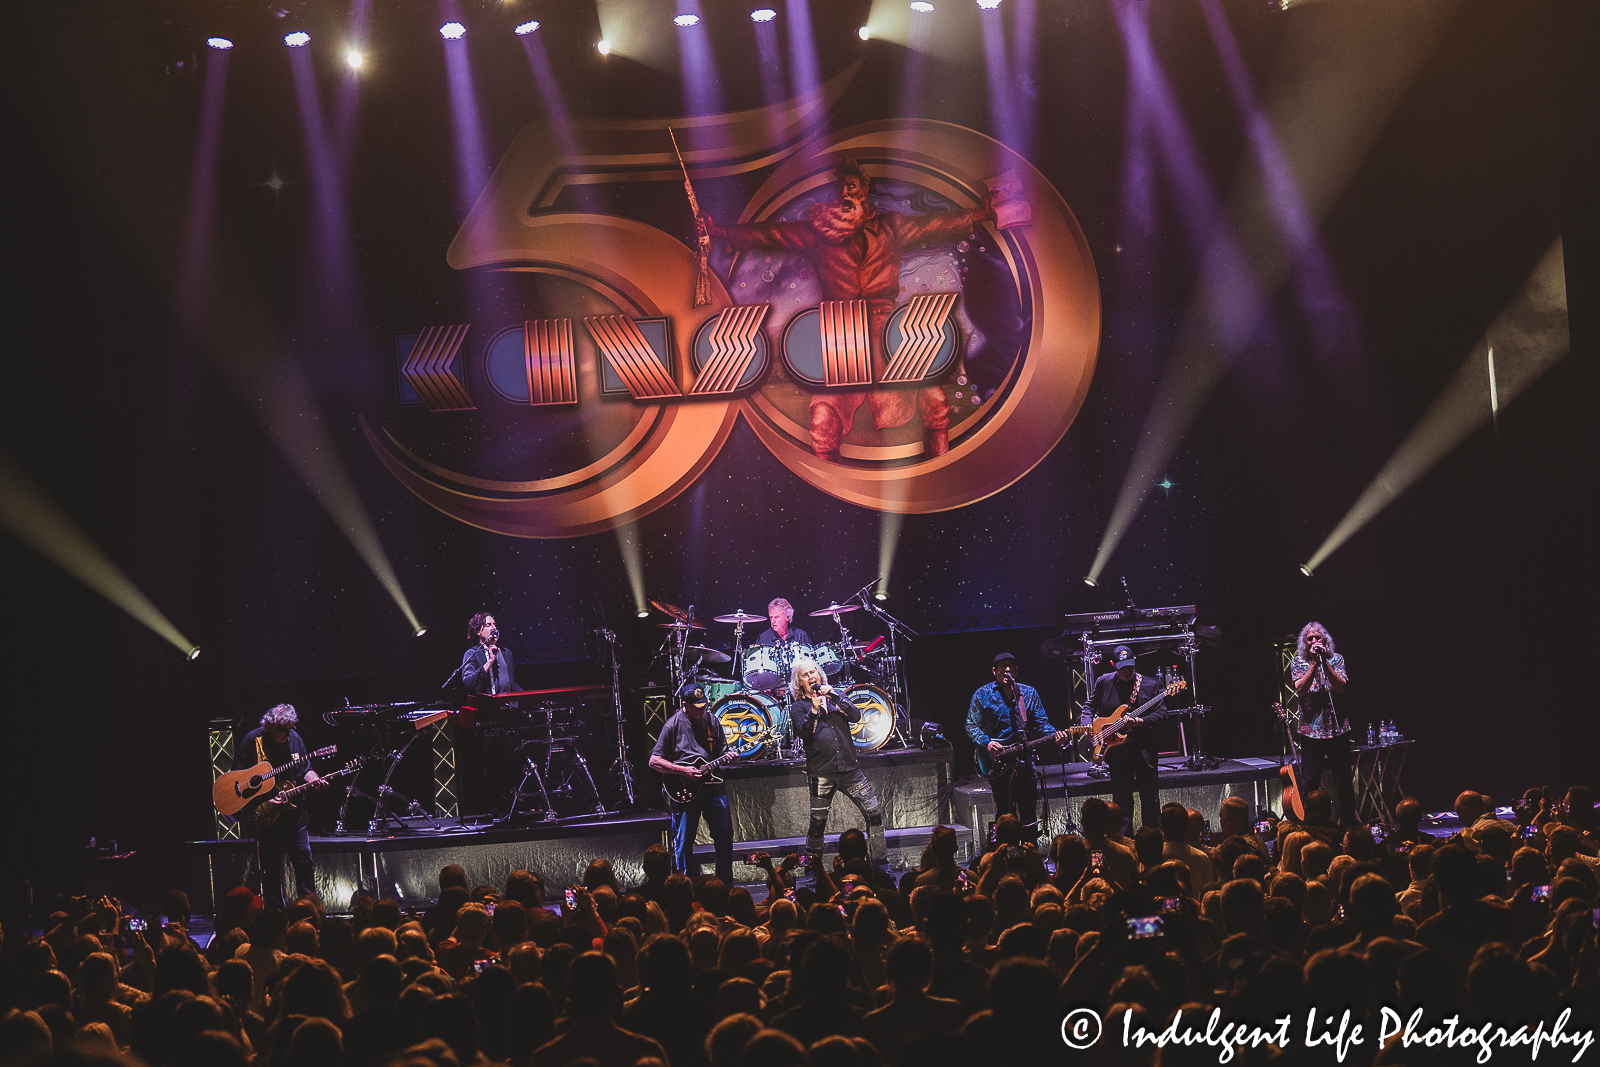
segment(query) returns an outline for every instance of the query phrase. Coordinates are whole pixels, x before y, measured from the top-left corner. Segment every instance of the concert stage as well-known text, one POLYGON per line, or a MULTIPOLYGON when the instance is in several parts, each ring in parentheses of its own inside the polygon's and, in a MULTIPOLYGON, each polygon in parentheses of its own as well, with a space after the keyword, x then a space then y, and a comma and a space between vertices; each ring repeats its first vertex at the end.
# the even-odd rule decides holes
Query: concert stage
MULTIPOLYGON (((313 835, 310 841, 316 864, 317 888, 330 911, 346 912, 360 889, 380 898, 393 896, 403 905, 423 905, 438 896, 438 870, 449 863, 462 865, 471 886, 488 885, 503 887, 510 871, 525 869, 541 873, 551 894, 579 881, 586 866, 598 856, 612 859, 619 882, 625 885, 642 881, 641 857, 648 845, 662 843, 669 824, 666 813, 647 808, 628 814, 590 817, 493 829, 465 825, 378 837, 313 835)), ((215 902, 230 888, 245 883, 256 889, 254 841, 195 841, 186 843, 194 864, 191 884, 208 886, 215 902)), ((292 874, 286 867, 285 886, 294 886, 292 874)))
MULTIPOLYGON (((1278 775, 1279 762, 1275 759, 1246 758, 1221 760, 1216 770, 1188 770, 1181 756, 1160 759, 1160 803, 1177 802, 1201 812, 1214 820, 1224 798, 1240 795, 1250 803, 1252 814, 1269 807, 1276 811, 1281 803, 1282 791, 1278 775)), ((1050 836, 1076 830, 1083 798, 1098 795, 1110 800, 1111 779, 1090 776, 1088 763, 1045 765, 1045 793, 1049 815, 1040 814, 1050 836)), ((984 779, 974 778, 956 786, 949 800, 952 818, 979 838, 995 815, 991 789, 984 779)), ((1135 795, 1135 811, 1127 814, 1136 826, 1140 825, 1139 800, 1135 795)))

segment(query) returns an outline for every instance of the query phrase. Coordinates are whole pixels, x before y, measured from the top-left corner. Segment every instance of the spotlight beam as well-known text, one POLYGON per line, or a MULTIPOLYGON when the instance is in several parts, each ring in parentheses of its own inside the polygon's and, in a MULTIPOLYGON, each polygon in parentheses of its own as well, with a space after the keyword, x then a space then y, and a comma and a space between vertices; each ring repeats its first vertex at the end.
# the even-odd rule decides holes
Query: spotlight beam
MULTIPOLYGON (((1269 126, 1310 219, 1320 223, 1351 179, 1369 147, 1425 59, 1460 0, 1424 0, 1400 6, 1375 0, 1352 0, 1348 3, 1309 6, 1291 20, 1280 55, 1282 72, 1268 99, 1269 126)), ((1229 193, 1227 217, 1233 222, 1218 229, 1206 249, 1200 275, 1089 574, 1097 579, 1220 382, 1234 357, 1254 333, 1275 294, 1298 264, 1297 247, 1275 216, 1269 182, 1257 160, 1248 159, 1229 193)))
POLYGON ((140 622, 188 657, 196 648, 126 575, 44 491, 6 449, 0 448, 0 524, 24 543, 140 622))
POLYGON ((1319 548, 1301 568, 1305 574, 1313 573, 1331 554, 1470 435, 1492 419, 1523 390, 1570 351, 1563 246, 1559 238, 1543 256, 1516 297, 1500 313, 1438 397, 1319 548))

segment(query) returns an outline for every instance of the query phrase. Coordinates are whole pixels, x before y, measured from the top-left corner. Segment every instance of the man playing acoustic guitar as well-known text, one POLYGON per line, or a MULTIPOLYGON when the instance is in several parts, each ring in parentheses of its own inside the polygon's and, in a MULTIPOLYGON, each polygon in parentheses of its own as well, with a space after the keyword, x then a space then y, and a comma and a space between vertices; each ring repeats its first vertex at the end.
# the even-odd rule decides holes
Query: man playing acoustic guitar
POLYGON ((259 728, 247 735, 236 756, 236 766, 242 768, 265 762, 277 768, 297 759, 304 761, 277 778, 274 795, 258 810, 255 832, 262 885, 262 897, 268 906, 285 907, 283 880, 283 857, 287 852, 294 870, 298 898, 315 892, 314 867, 309 838, 309 817, 305 809, 292 807, 278 794, 302 780, 307 783, 318 783, 321 777, 310 766, 306 745, 295 729, 299 719, 293 705, 281 704, 273 707, 264 715, 259 728))
MULTIPOLYGON (((1140 825, 1158 827, 1160 808, 1157 760, 1154 733, 1147 725, 1166 717, 1169 712, 1158 705, 1127 721, 1126 741, 1105 749, 1104 756, 1109 770, 1114 802, 1123 810, 1130 832, 1133 824, 1133 795, 1136 789, 1140 797, 1140 825)), ((1086 724, 1112 715, 1120 707, 1139 708, 1162 692, 1162 681, 1159 676, 1143 677, 1137 670, 1136 658, 1128 646, 1117 646, 1113 654, 1114 671, 1097 677, 1082 713, 1082 722, 1086 724)))
POLYGON ((976 690, 970 702, 966 729, 978 749, 979 770, 989 779, 996 806, 996 818, 1012 813, 1022 822, 1026 834, 1038 836, 1037 793, 1035 780, 1036 748, 1029 746, 1005 758, 1007 747, 1052 738, 1059 745, 1064 745, 1072 732, 1053 728, 1036 689, 1016 681, 1014 655, 1000 652, 992 662, 993 681, 976 690))

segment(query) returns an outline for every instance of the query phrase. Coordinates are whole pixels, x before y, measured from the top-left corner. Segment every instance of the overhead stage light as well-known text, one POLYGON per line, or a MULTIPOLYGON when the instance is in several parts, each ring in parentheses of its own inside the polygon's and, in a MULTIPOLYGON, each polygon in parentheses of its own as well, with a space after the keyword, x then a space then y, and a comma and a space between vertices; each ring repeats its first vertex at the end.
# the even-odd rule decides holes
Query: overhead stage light
POLYGON ((760 8, 752 11, 750 15, 751 20, 758 23, 764 23, 772 21, 776 18, 777 13, 774 9, 768 8, 760 8))
POLYGON ((226 50, 234 47, 233 43, 230 39, 223 37, 209 37, 206 42, 209 47, 219 50, 226 50))
POLYGON ((879 591, 874 594, 874 599, 880 601, 886 601, 888 598, 888 593, 881 591, 879 591))
POLYGON ((198 659, 201 653, 201 649, 199 646, 195 646, 187 653, 187 659, 192 662, 198 659))
POLYGON ((1091 588, 1097 587, 1098 583, 1096 579, 1091 576, 1085 576, 1082 580, 1085 585, 1091 588))
POLYGON ((301 47, 309 43, 311 37, 308 33, 301 31, 296 31, 285 35, 284 42, 288 47, 295 48, 301 47))
POLYGON ((872 35, 870 27, 864 25, 859 28, 857 32, 859 38, 863 41, 869 41, 872 35))
POLYGON ((537 20, 521 23, 514 28, 514 33, 518 35, 526 35, 537 31, 541 25, 537 20))
POLYGON ((415 630, 413 636, 419 638, 424 636, 427 632, 427 628, 424 626, 418 626, 415 630))
POLYGON ((681 13, 674 16, 672 21, 677 26, 681 28, 685 28, 694 26, 698 24, 700 20, 698 15, 691 13, 681 13))
POLYGON ((931 13, 935 10, 935 6, 927 0, 912 0, 909 6, 912 11, 920 13, 931 13))
POLYGON ((457 40, 463 38, 466 31, 463 24, 459 22, 451 21, 440 26, 439 31, 440 35, 447 40, 457 40))
POLYGON ((354 71, 359 70, 363 67, 365 59, 364 55, 358 50, 354 48, 349 48, 344 55, 344 59, 347 66, 354 71))
POLYGON ((978 7, 982 10, 997 10, 1000 6, 1002 0, 976 0, 978 7))
POLYGON ((637 618, 645 619, 649 617, 649 611, 646 609, 641 609, 635 612, 637 618))
POLYGON ((1312 570, 1308 564, 1301 564, 1298 569, 1302 575, 1308 578, 1312 576, 1312 570))
POLYGON ((602 39, 596 43, 597 52, 602 55, 609 55, 612 47, 608 39, 602 39))

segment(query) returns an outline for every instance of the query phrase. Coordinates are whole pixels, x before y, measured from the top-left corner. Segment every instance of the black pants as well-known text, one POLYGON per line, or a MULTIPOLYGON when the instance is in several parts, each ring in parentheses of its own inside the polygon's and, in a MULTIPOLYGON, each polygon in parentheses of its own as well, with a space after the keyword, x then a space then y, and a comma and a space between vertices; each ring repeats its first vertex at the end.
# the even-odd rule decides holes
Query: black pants
POLYGON ((1330 795, 1333 800, 1336 821, 1345 826, 1355 825, 1359 820, 1359 814, 1356 810, 1353 770, 1352 738, 1348 733, 1332 739, 1319 739, 1302 736, 1298 738, 1302 761, 1300 785, 1307 792, 1322 788, 1321 780, 1324 769, 1330 770, 1331 786, 1330 795))
POLYGON ((990 778, 990 783, 996 807, 996 819, 1007 814, 1013 814, 1023 823, 1029 833, 1037 837, 1037 792, 1034 766, 1023 764, 990 778))
POLYGON ((262 896, 267 907, 286 907, 283 881, 284 859, 286 853, 292 865, 297 885, 296 899, 316 891, 314 869, 309 840, 309 816, 305 810, 300 809, 284 814, 268 826, 257 828, 258 860, 261 874, 262 896))
POLYGON ((1124 819, 1124 831, 1131 836, 1134 831, 1134 793, 1138 792, 1141 806, 1139 822, 1142 826, 1155 827, 1159 825, 1160 804, 1157 766, 1146 760, 1144 753, 1128 744, 1113 748, 1106 756, 1114 802, 1121 808, 1124 819))

